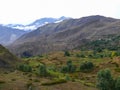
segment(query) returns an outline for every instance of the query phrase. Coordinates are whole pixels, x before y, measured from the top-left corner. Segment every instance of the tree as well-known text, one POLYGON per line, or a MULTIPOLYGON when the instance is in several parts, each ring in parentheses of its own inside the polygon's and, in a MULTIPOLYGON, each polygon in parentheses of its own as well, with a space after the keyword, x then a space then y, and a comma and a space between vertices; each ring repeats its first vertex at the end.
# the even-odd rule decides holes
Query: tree
POLYGON ((115 90, 120 90, 120 78, 119 76, 116 80, 115 85, 115 90))
POLYGON ((61 68, 61 72, 66 73, 71 73, 75 72, 76 69, 75 64, 74 66, 71 60, 68 60, 66 64, 66 66, 64 66, 61 68))
POLYGON ((68 60, 66 64, 67 64, 68 72, 71 73, 75 72, 76 68, 75 65, 74 66, 71 60, 68 60))
POLYGON ((32 71, 32 67, 26 64, 21 64, 18 66, 18 70, 20 70, 24 72, 31 72, 32 71))
POLYGON ((68 71, 68 67, 66 66, 62 66, 61 69, 62 74, 63 73, 67 73, 68 71))
POLYGON ((64 56, 70 56, 70 55, 69 51, 65 51, 64 54, 64 56))
POLYGON ((38 69, 38 75, 43 76, 47 76, 47 70, 45 65, 40 65, 38 69))
POLYGON ((83 72, 92 70, 94 66, 95 65, 91 62, 85 61, 87 62, 83 62, 80 66, 80 71, 84 71, 83 72))
POLYGON ((111 73, 109 69, 104 69, 106 70, 100 70, 97 75, 97 86, 99 89, 100 90, 115 90, 114 85, 115 81, 113 79, 111 75, 111 73))

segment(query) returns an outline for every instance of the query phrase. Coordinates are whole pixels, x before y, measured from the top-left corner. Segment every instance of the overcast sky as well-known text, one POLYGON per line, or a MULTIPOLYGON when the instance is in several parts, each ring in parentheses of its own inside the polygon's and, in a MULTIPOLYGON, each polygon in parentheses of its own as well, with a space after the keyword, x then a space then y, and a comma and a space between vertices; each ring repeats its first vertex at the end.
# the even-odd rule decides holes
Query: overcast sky
POLYGON ((57 18, 63 16, 71 17, 75 18, 79 18, 84 16, 95 15, 103 15, 109 17, 120 18, 120 0, 0 0, 0 23, 6 24, 9 23, 19 23, 26 24, 30 23, 35 20, 39 18, 48 17, 53 17, 57 18))

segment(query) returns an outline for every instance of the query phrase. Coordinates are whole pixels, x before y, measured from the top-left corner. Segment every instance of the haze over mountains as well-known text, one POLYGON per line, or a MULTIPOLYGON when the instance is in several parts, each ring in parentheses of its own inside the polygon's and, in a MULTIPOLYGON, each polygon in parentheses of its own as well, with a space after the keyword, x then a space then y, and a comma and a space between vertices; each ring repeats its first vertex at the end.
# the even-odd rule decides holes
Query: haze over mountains
POLYGON ((65 17, 63 16, 59 18, 43 18, 39 19, 28 25, 16 24, 9 24, 5 25, 1 24, 0 27, 0 44, 5 45, 5 46, 10 44, 20 37, 21 36, 26 33, 31 32, 29 31, 34 30, 39 27, 49 23, 57 23, 62 21, 66 19, 68 19, 68 17, 65 17))
POLYGON ((62 21, 66 19, 69 19, 69 17, 65 17, 63 16, 59 18, 53 18, 49 17, 43 18, 38 19, 31 23, 26 25, 18 24, 9 24, 5 25, 5 26, 17 29, 26 30, 24 31, 33 30, 37 29, 37 28, 49 23, 57 23, 62 21))
POLYGON ((26 33, 28 32, 22 30, 16 29, 11 28, 3 26, 4 25, 0 25, 0 44, 5 45, 9 45, 10 44, 22 35, 26 33))
POLYGON ((85 44, 85 43, 90 41, 95 40, 106 38, 107 35, 112 35, 116 34, 119 35, 120 33, 120 21, 119 19, 115 19, 107 17, 97 15, 95 16, 91 16, 85 17, 78 19, 71 19, 65 20, 59 23, 53 23, 45 25, 41 27, 36 30, 24 35, 18 39, 12 44, 9 47, 11 51, 15 54, 19 56, 24 56, 24 54, 31 55, 39 55, 45 53, 51 52, 54 51, 65 50, 69 50, 74 49, 80 47, 80 46, 85 44))

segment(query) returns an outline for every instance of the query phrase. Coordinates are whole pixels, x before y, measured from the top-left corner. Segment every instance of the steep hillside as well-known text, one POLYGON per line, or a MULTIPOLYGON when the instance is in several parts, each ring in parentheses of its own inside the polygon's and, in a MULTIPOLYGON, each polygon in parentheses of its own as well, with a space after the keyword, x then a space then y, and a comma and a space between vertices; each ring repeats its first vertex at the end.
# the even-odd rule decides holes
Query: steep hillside
POLYGON ((26 33, 28 33, 22 30, 14 29, 10 28, 0 25, 0 44, 5 45, 11 44, 11 43, 17 39, 22 35, 26 33))
POLYGON ((5 48, 1 45, 0 46, 0 70, 3 69, 12 69, 16 66, 17 62, 18 62, 20 61, 16 58, 18 57, 16 57, 5 48))
POLYGON ((48 24, 42 27, 41 27, 34 31, 22 36, 22 37, 18 39, 9 47, 11 51, 17 55, 24 56, 41 55, 39 54, 47 53, 52 51, 56 51, 69 49, 73 49, 79 47, 85 43, 90 41, 104 38, 108 35, 118 34, 119 36, 120 32, 120 20, 106 17, 97 15, 98 16, 91 16, 85 17, 78 19, 73 19, 65 20, 59 23, 48 24))

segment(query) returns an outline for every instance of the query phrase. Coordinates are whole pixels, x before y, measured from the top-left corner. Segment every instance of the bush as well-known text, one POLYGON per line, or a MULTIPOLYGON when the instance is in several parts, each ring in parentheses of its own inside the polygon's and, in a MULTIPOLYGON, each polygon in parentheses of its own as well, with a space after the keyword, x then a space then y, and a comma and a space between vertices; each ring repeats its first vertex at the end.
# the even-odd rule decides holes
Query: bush
POLYGON ((100 70, 97 75, 97 86, 99 90, 115 90, 114 83, 115 85, 115 82, 112 77, 111 74, 110 70, 108 69, 104 69, 106 70, 100 70))
POLYGON ((26 64, 21 64, 18 66, 18 70, 25 72, 32 72, 32 67, 26 64))
POLYGON ((100 70, 97 75, 97 88, 100 90, 120 90, 120 77, 118 77, 118 78, 114 80, 109 69, 103 69, 105 70, 100 70))
POLYGON ((68 60, 66 64, 66 66, 64 66, 61 68, 61 72, 64 73, 72 73, 76 71, 76 69, 75 64, 74 66, 71 60, 68 60))
POLYGON ((115 86, 115 90, 120 90, 120 78, 119 76, 116 80, 115 86))
POLYGON ((47 76, 48 73, 47 72, 46 66, 44 65, 40 65, 38 69, 38 75, 41 76, 47 76))
POLYGON ((61 72, 63 73, 67 73, 68 71, 68 67, 67 66, 63 66, 62 68, 61 66, 61 72))
POLYGON ((93 69, 94 65, 92 62, 91 62, 85 61, 87 62, 83 62, 80 66, 80 71, 85 71, 83 72, 88 71, 89 71, 93 69))
POLYGON ((76 54, 76 58, 77 57, 85 58, 85 55, 83 54, 76 54))
POLYGON ((70 55, 69 51, 65 51, 64 54, 64 56, 70 56, 70 55))

